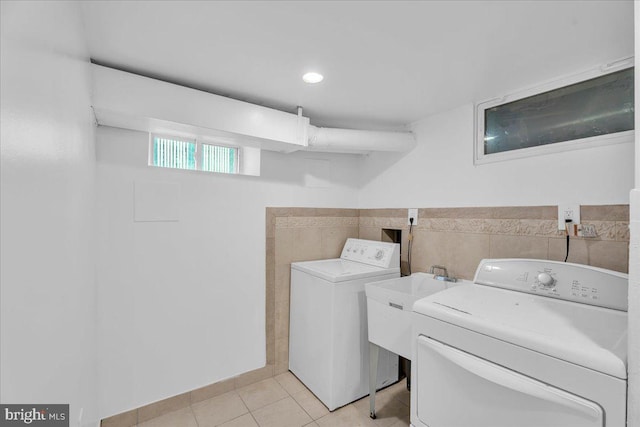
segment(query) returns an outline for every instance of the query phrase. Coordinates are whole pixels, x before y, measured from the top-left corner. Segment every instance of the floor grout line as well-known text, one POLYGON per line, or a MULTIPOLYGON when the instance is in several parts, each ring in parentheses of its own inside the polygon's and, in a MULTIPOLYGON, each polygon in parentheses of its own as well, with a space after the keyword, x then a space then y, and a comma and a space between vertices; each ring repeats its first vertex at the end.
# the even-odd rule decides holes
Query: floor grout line
MULTIPOLYGON (((295 398, 292 393, 290 393, 285 387, 285 390, 296 404, 303 410, 303 412, 307 414, 312 421, 312 422, 307 424, 307 425, 312 423, 316 421, 315 420, 309 413, 295 398)), ((305 385, 298 380, 293 374, 290 375, 296 380, 300 382, 307 391, 308 389, 305 385)))
MULTIPOLYGON (((329 412, 315 419, 310 413, 301 403, 297 401, 294 395, 304 391, 309 392, 317 402, 324 406, 320 400, 295 376, 291 373, 291 377, 301 384, 302 388, 297 390, 297 383, 292 385, 285 381, 283 383, 290 385, 287 389, 277 379, 276 382, 286 393, 281 398, 260 407, 250 410, 245 401, 237 390, 233 390, 227 393, 232 393, 239 398, 246 412, 216 425, 220 426, 238 419, 249 414, 258 427, 262 427, 255 415, 256 412, 286 399, 291 398, 297 407, 311 420, 302 426, 308 426, 319 425, 318 421, 330 415, 336 411, 329 412), (295 393, 291 391, 296 390, 295 393)), ((405 391, 405 380, 401 380, 403 386, 394 391, 392 400, 398 402, 409 411, 410 405, 401 400, 401 396, 405 391)), ((190 415, 194 419, 196 427, 200 427, 200 423, 194 409, 194 403, 188 405, 190 415)), ((355 404, 357 401, 369 399, 367 395, 359 399, 344 406, 346 407, 350 406, 360 413, 365 413, 357 408, 355 404)), ((392 385, 384 389, 387 390, 395 386, 392 385)), ((208 400, 214 399, 219 396, 216 396, 208 400)), ((136 422, 136 427, 140 424, 136 422)), ((195 404, 203 402, 202 401, 195 404)))
POLYGON ((253 419, 256 424, 256 425, 260 427, 260 425, 256 418, 255 417, 252 411, 249 411, 249 413, 253 419))
MULTIPOLYGON (((304 413, 311 419, 311 421, 303 426, 311 425, 316 422, 316 419, 296 400, 292 393, 287 390, 276 378, 276 380, 280 385, 288 394, 297 406, 301 408, 304 413)), ((291 373, 289 372, 290 376, 295 380, 302 384, 303 388, 296 393, 306 390, 310 392, 314 398, 318 399, 307 387, 307 386, 291 373)), ((326 414, 318 418, 319 419, 327 415, 326 414)), ((318 401, 322 404, 319 400, 318 401)))

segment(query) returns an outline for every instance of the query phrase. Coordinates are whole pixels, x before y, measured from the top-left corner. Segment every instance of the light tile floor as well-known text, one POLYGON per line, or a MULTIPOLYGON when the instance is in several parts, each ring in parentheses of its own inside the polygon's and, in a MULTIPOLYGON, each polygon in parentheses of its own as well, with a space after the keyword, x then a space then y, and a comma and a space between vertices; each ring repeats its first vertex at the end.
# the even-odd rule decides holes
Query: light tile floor
POLYGON ((406 389, 406 379, 377 393, 376 398, 377 419, 373 420, 369 416, 369 401, 368 396, 331 413, 295 376, 288 372, 277 376, 207 400, 193 404, 186 408, 166 414, 137 425, 141 427, 305 427, 408 427, 410 394, 406 389))

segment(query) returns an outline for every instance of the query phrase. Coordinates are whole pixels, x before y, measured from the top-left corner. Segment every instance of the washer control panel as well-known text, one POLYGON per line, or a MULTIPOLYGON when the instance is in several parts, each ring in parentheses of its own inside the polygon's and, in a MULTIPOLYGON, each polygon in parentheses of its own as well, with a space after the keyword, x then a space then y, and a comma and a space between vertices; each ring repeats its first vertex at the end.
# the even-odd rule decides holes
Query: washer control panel
POLYGON ((366 240, 349 238, 345 244, 340 258, 342 259, 359 262, 384 268, 398 268, 400 265, 400 245, 396 243, 392 243, 366 240))
POLYGON ((481 261, 475 275, 475 283, 582 303, 626 311, 628 306, 628 275, 614 271, 583 265, 553 261, 526 259, 486 259, 481 261))

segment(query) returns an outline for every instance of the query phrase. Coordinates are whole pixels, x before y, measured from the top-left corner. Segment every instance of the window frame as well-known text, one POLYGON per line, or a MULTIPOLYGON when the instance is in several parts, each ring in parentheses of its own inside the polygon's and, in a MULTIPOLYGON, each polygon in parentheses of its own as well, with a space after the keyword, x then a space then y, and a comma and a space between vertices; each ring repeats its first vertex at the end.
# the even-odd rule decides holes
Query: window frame
POLYGON ((165 133, 159 133, 149 132, 148 161, 148 166, 166 169, 184 171, 196 171, 210 173, 217 173, 227 175, 242 175, 241 160, 242 147, 234 145, 226 144, 213 140, 203 140, 195 138, 184 137, 165 133), (195 144, 195 166, 193 169, 189 168, 176 168, 165 166, 161 166, 153 164, 154 142, 154 138, 160 138, 167 139, 195 144), (206 170, 202 169, 204 162, 203 156, 204 152, 203 145, 228 148, 235 150, 235 170, 232 172, 221 172, 206 170))
POLYGON ((474 107, 474 165, 479 165, 524 158, 542 155, 623 143, 634 143, 635 130, 631 130, 560 142, 552 143, 544 145, 488 154, 484 154, 485 114, 485 110, 543 93, 551 91, 633 67, 634 63, 634 57, 629 57, 617 61, 599 66, 580 73, 570 75, 508 94, 504 96, 476 103, 474 107))

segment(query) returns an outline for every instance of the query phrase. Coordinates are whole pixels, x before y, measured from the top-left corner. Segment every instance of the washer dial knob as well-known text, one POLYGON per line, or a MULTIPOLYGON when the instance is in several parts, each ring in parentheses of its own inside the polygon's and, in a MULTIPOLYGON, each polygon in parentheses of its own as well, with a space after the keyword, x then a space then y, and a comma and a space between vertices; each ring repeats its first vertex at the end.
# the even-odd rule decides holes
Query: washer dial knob
POLYGON ((549 274, 545 272, 543 272, 538 274, 537 278, 540 284, 547 288, 552 287, 555 283, 555 281, 553 277, 549 274))
POLYGON ((380 260, 382 259, 384 255, 384 251, 382 250, 377 250, 376 255, 375 253, 375 258, 376 260, 380 260))

